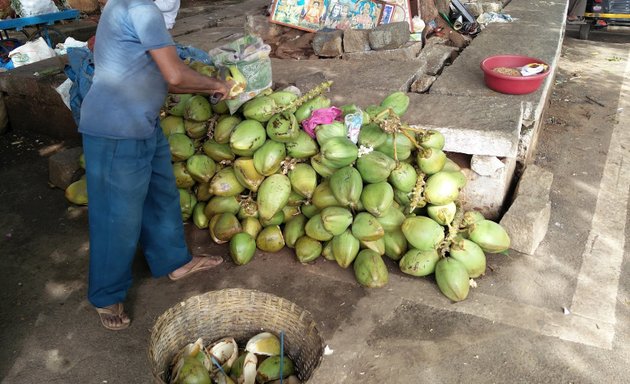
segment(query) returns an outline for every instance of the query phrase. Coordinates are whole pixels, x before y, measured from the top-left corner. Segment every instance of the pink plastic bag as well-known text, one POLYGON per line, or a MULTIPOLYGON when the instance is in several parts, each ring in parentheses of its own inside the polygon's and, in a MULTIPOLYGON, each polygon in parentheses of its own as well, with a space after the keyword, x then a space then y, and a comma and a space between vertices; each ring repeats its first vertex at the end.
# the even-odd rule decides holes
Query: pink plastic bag
POLYGON ((324 124, 329 124, 335 121, 342 121, 341 117, 342 111, 338 108, 333 106, 333 107, 326 108, 314 110, 309 118, 302 121, 302 126, 304 130, 307 134, 313 138, 316 137, 315 133, 315 129, 317 125, 324 124))

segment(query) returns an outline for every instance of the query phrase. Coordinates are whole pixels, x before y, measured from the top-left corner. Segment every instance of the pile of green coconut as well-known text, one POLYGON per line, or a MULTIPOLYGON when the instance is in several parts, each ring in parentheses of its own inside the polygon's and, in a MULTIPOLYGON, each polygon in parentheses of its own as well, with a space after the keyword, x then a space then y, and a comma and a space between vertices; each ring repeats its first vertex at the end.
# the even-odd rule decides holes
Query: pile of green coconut
POLYGON ((383 257, 396 261, 403 273, 420 277, 434 274, 440 291, 454 302, 467 298, 472 279, 484 275, 486 268, 486 253, 506 253, 510 245, 509 237, 501 226, 475 211, 464 211, 458 201, 460 190, 466 185, 466 178, 458 165, 443 153, 444 136, 437 131, 411 127, 402 120, 410 100, 404 92, 394 92, 377 105, 362 106, 350 105, 339 106, 342 120, 316 126, 311 137, 302 127, 302 122, 310 118, 314 110, 332 108, 332 101, 325 95, 331 84, 327 82, 302 95, 288 90, 269 90, 242 105, 236 113, 230 114, 224 101, 212 106, 205 95, 171 94, 166 100, 160 125, 169 141, 184 222, 190 220, 200 229, 208 229, 209 237, 218 244, 229 244, 229 252, 235 264, 248 264, 258 251, 278 252, 286 246, 294 250, 297 260, 302 263, 311 263, 322 257, 344 268, 352 267, 357 281, 365 287, 384 287, 388 281, 388 270, 383 257), (358 133, 348 129, 344 122, 346 115, 361 116, 362 124, 358 133))

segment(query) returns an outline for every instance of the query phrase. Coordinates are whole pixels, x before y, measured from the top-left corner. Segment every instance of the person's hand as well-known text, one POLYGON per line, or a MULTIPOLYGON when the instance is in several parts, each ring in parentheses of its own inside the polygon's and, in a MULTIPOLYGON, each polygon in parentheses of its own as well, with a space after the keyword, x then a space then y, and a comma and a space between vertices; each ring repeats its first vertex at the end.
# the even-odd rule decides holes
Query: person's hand
POLYGON ((231 82, 228 82, 217 78, 213 78, 212 86, 207 93, 212 97, 216 99, 216 102, 224 100, 229 99, 229 92, 232 86, 231 82))

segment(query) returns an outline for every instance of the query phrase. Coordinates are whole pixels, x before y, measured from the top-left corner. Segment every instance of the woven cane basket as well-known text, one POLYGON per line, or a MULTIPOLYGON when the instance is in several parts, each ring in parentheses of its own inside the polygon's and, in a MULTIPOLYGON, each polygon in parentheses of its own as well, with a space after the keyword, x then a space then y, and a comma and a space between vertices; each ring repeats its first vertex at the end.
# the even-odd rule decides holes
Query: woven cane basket
POLYGON ((292 359, 296 368, 298 378, 304 383, 308 381, 319 364, 323 354, 323 341, 311 314, 291 301, 264 292, 236 288, 208 292, 188 299, 170 308, 158 318, 152 330, 148 352, 154 378, 156 383, 167 383, 171 361, 177 352, 185 346, 201 337, 206 344, 227 337, 233 337, 242 348, 251 337, 266 330, 279 336, 282 330, 284 335, 285 354, 292 359))

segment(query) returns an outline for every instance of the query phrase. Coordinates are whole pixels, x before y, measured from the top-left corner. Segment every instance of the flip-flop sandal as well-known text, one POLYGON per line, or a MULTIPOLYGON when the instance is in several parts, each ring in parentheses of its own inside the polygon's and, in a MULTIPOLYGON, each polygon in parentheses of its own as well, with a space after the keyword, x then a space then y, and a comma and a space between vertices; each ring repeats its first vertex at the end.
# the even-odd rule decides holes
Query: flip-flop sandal
POLYGON ((202 271, 211 269, 217 266, 223 262, 223 258, 219 256, 199 256, 192 260, 197 260, 186 272, 178 276, 174 276, 172 272, 168 275, 171 280, 175 281, 180 280, 189 276, 194 273, 202 271))
POLYGON ((102 325, 105 329, 116 331, 125 329, 129 327, 131 321, 128 316, 124 312, 124 308, 122 303, 118 303, 113 306, 102 308, 95 308, 99 316, 102 325), (108 324, 107 319, 112 317, 116 317, 120 319, 121 323, 113 326, 108 324))

